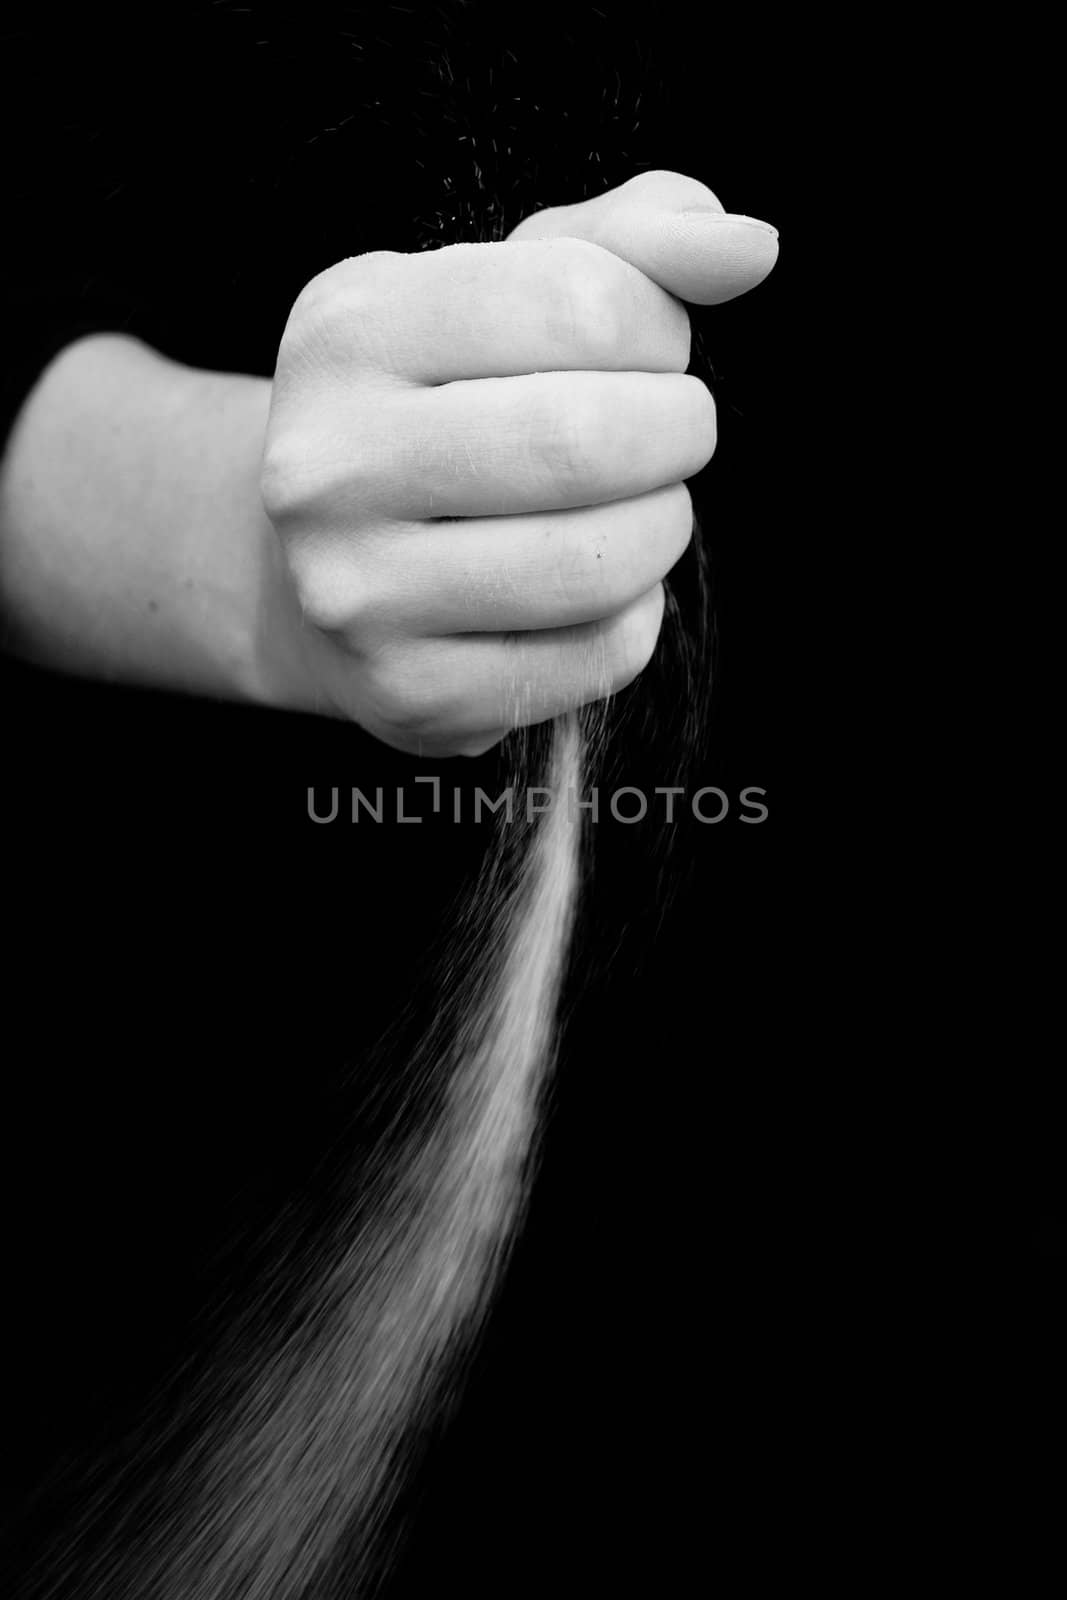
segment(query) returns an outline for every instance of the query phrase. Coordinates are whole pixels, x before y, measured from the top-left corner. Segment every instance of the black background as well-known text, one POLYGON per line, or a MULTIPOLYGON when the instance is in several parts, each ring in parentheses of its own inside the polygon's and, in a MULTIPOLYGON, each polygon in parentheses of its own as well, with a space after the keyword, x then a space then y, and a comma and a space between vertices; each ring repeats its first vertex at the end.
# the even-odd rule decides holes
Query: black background
MULTIPOLYGON (((1063 1270, 1054 1173, 1030 1136, 1027 1104, 957 1050, 951 1030, 905 1019, 905 1002, 938 987, 938 968, 876 910, 883 835, 862 825, 856 702, 826 730, 827 676, 851 671, 826 643, 838 609, 861 610, 855 485, 826 407, 826 367, 867 310, 846 281, 847 241, 825 229, 827 174, 861 192, 865 161, 846 108, 870 57, 856 49, 845 76, 816 23, 698 24, 684 9, 255 5, 145 8, 138 20, 55 13, 7 40, 12 85, 9 410, 48 351, 85 326, 124 326, 190 363, 268 373, 290 301, 315 270, 365 248, 413 249, 514 222, 533 206, 580 198, 646 167, 677 167, 711 184, 727 208, 765 218, 781 229, 782 260, 757 294, 698 317, 720 410, 720 448, 698 487, 714 579, 718 657, 704 783, 767 789, 768 822, 679 829, 676 894, 662 919, 654 909, 661 835, 605 824, 590 910, 595 944, 570 1019, 533 1210, 458 1420, 431 1456, 397 1593, 680 1593, 716 1579, 742 1594, 805 1572, 846 1586, 871 1565, 884 1572, 948 1522, 975 1549, 987 1536, 968 1491, 1002 1479, 1005 1458, 1032 1460, 1055 1416, 1063 1270), (437 68, 444 38, 461 83, 446 91, 437 68)), ((388 784, 434 768, 393 756, 353 728, 52 679, 12 664, 5 668, 7 1263, 12 1390, 8 1456, 18 1549, 22 1496, 121 1431, 187 1344, 221 1244, 256 1232, 312 1171, 344 1074, 426 979, 426 952, 486 843, 474 827, 315 827, 306 820, 307 786, 388 784)), ((491 788, 493 757, 463 775, 491 788)))

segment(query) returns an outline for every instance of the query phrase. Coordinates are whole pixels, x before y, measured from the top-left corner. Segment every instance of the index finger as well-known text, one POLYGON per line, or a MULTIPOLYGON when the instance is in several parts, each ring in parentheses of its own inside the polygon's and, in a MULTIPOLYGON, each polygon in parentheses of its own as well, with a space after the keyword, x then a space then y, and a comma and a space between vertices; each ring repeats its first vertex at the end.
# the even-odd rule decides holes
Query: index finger
POLYGON ((631 371, 684 373, 689 362, 690 327, 684 306, 634 266, 608 250, 581 238, 455 245, 412 255, 382 252, 338 264, 318 281, 328 296, 332 347, 340 354, 348 373, 375 374, 417 385, 563 371, 631 371))

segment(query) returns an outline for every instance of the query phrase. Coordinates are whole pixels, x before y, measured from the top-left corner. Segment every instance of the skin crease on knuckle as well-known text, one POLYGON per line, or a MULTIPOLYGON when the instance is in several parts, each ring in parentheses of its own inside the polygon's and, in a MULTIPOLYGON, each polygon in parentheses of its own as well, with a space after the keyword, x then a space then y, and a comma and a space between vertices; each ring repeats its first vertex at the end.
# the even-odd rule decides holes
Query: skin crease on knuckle
POLYGON ((363 366, 376 371, 381 353, 388 350, 389 332, 383 312, 389 297, 389 286, 403 270, 406 259, 402 254, 385 251, 375 251, 340 262, 320 273, 304 287, 293 306, 284 338, 302 352, 304 359, 313 365, 320 363, 343 381, 363 366))

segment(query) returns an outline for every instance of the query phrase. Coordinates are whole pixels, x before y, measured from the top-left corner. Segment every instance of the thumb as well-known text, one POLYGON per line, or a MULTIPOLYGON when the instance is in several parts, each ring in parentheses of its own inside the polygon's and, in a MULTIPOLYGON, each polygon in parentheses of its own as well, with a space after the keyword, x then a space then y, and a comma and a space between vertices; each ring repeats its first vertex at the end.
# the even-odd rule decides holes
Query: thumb
POLYGON ((655 171, 642 174, 605 193, 580 203, 546 209, 524 220, 510 236, 511 240, 572 236, 597 244, 624 259, 670 293, 693 304, 710 305, 725 302, 751 290, 769 274, 778 256, 778 232, 764 221, 725 212, 715 195, 699 181, 674 172, 655 171))

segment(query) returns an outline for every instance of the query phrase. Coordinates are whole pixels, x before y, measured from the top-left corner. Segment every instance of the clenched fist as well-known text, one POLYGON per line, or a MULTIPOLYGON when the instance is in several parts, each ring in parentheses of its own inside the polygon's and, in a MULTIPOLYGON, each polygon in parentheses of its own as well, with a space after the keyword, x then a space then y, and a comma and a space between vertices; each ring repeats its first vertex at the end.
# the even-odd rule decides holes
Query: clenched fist
POLYGON ((514 727, 544 720, 622 688, 640 673, 654 650, 663 612, 663 580, 689 543, 693 515, 685 480, 705 466, 715 447, 715 407, 705 384, 687 373, 691 332, 682 299, 711 304, 751 289, 771 268, 778 250, 774 230, 759 222, 726 215, 706 187, 676 174, 650 172, 593 201, 538 213, 504 243, 454 246, 416 255, 376 253, 342 262, 311 281, 294 304, 279 351, 260 486, 304 620, 309 668, 327 705, 398 749, 435 756, 482 753, 514 727))

